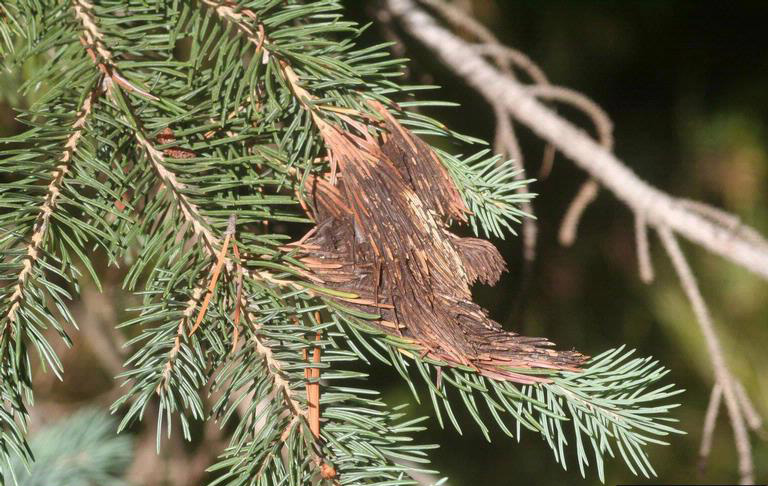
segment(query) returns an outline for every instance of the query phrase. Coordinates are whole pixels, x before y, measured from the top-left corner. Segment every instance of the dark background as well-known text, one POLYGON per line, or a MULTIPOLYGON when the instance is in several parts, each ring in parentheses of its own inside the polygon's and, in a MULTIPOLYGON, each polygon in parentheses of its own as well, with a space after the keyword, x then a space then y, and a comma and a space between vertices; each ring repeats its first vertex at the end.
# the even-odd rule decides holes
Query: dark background
MULTIPOLYGON (((675 195, 703 201, 736 213, 743 221, 768 235, 768 41, 765 34, 768 3, 551 1, 462 0, 466 6, 505 43, 524 52, 541 66, 553 83, 582 91, 602 106, 615 123, 616 154, 648 182, 675 195)), ((697 452, 707 402, 713 380, 710 362, 692 312, 656 238, 650 239, 657 280, 647 287, 638 278, 631 213, 606 191, 588 208, 573 248, 560 247, 556 235, 564 212, 586 175, 558 154, 551 175, 532 184, 540 234, 538 258, 525 294, 521 294, 521 250, 518 238, 494 241, 508 260, 510 271, 497 287, 477 287, 475 296, 505 327, 530 335, 545 335, 564 348, 575 348, 591 356, 623 343, 655 357, 671 369, 668 379, 686 390, 675 413, 687 435, 672 437, 673 446, 649 448, 659 478, 648 483, 736 482, 737 460, 727 416, 719 416, 710 465, 702 472, 697 471, 697 452)), ((683 242, 711 310, 731 366, 764 416, 768 415, 768 283, 722 259, 683 242)), ((572 458, 568 472, 557 465, 543 440, 529 433, 518 443, 495 431, 489 444, 465 414, 462 437, 452 430, 440 430, 435 420, 428 421, 429 430, 417 436, 418 441, 442 444, 432 455, 434 467, 449 478, 449 485, 600 484, 593 468, 582 481, 572 458)), ((74 334, 74 350, 61 350, 66 371, 64 384, 47 375, 38 376, 38 423, 90 403, 109 404, 114 390, 111 371, 104 368, 104 349, 90 349, 79 334, 74 334)), ((488 140, 493 136, 493 113, 490 107, 416 42, 404 35, 404 55, 411 59, 407 82, 443 85, 427 97, 458 102, 462 107, 429 112, 456 130, 488 140)), ((112 326, 123 318, 130 299, 119 292, 120 272, 105 270, 105 295, 86 289, 74 312, 85 330, 112 326)), ((164 449, 157 481, 164 484, 199 484, 192 471, 205 468, 208 455, 175 443, 164 449)), ((382 386, 391 405, 413 400, 392 369, 372 369, 371 387, 382 386)), ((537 177, 543 145, 523 127, 518 127, 530 176, 537 177)), ((0 102, 0 133, 7 134, 18 130, 10 107, 25 104, 6 88, 0 102)), ((154 429, 150 422, 147 441, 137 440, 137 461, 129 476, 142 479, 142 466, 154 460, 154 429)), ((374 20, 381 5, 374 1, 347 0, 349 16, 364 23, 374 20)), ((752 433, 757 480, 768 481, 768 443, 752 433)), ((637 481, 618 458, 607 462, 607 484, 637 481)), ((380 22, 371 26, 360 43, 368 45, 386 40, 380 22)), ((588 119, 565 108, 559 112, 590 130, 588 119)), ((413 406, 413 415, 430 413, 428 406, 413 406)))

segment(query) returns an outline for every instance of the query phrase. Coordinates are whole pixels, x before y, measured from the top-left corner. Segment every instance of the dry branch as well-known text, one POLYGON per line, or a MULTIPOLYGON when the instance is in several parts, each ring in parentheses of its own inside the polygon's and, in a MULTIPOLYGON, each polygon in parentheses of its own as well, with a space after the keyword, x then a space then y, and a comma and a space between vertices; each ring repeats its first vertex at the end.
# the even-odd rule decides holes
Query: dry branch
POLYGON ((703 472, 706 467, 709 456, 711 452, 712 440, 714 432, 722 398, 722 387, 716 382, 711 392, 705 417, 704 425, 702 429, 702 435, 699 452, 699 473, 703 472))
MULTIPOLYGON (((706 420, 702 445, 702 458, 708 454, 721 393, 724 399, 734 432, 742 485, 753 482, 754 469, 745 415, 751 426, 759 427, 760 419, 750 406, 748 398, 728 369, 721 344, 692 272, 676 240, 675 232, 763 277, 768 279, 768 242, 753 229, 743 226, 737 217, 719 209, 671 196, 646 183, 613 154, 609 123, 601 110, 585 98, 573 97, 568 89, 561 94, 549 86, 529 88, 519 83, 514 76, 495 68, 482 58, 474 47, 440 26, 411 0, 386 0, 394 16, 400 19, 408 32, 438 54, 442 61, 493 104, 498 116, 500 106, 517 121, 526 125, 542 138, 551 143, 592 177, 580 191, 565 219, 561 237, 566 243, 573 240, 579 215, 596 194, 599 182, 629 207, 634 215, 641 278, 648 283, 653 277, 647 238, 647 225, 656 227, 690 302, 707 345, 707 350, 713 365, 716 382, 706 420), (537 89, 557 98, 560 94, 594 119, 600 140, 596 141, 535 99, 537 89)), ((428 0, 428 5, 443 4, 438 0, 428 0)))
POLYGON ((581 130, 561 117, 530 94, 527 87, 505 75, 491 65, 468 43, 442 27, 411 0, 387 0, 388 7, 411 35, 433 50, 446 65, 487 98, 496 99, 505 106, 514 117, 575 162, 636 213, 642 213, 649 225, 664 226, 711 251, 763 277, 768 280, 768 244, 764 238, 755 238, 756 231, 747 229, 749 239, 740 232, 735 231, 692 210, 676 198, 650 185, 641 179, 617 157, 581 130))
POLYGON ((721 343, 716 332, 708 309, 698 287, 696 280, 674 235, 668 228, 660 227, 658 232, 665 249, 670 258, 684 290, 693 308, 700 329, 705 339, 708 355, 713 365, 716 384, 722 389, 722 393, 734 433, 734 437, 739 458, 739 468, 741 484, 752 484, 754 480, 754 466, 752 457, 751 446, 742 410, 737 395, 735 381, 727 365, 721 343))

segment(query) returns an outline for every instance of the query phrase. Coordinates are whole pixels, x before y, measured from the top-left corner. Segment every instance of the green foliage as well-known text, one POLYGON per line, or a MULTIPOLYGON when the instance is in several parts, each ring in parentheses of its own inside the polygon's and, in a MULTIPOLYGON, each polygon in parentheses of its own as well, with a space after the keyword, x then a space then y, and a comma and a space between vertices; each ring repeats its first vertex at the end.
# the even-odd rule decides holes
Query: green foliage
MULTIPOLYGON (((623 347, 605 352, 591 359, 581 372, 560 372, 513 370, 525 374, 549 377, 551 383, 521 386, 507 381, 495 381, 480 375, 471 369, 447 368, 448 364, 422 358, 417 351, 404 351, 408 344, 390 336, 380 336, 372 340, 364 333, 353 333, 358 345, 354 349, 365 349, 357 355, 363 360, 367 353, 396 368, 410 386, 415 398, 419 398, 410 369, 415 368, 426 387, 437 419, 442 427, 446 417, 460 434, 461 428, 453 410, 457 403, 466 408, 488 441, 490 418, 507 435, 520 441, 522 431, 526 429, 540 435, 552 450, 555 460, 567 469, 565 449, 571 439, 575 442, 580 473, 583 477, 591 456, 600 478, 604 479, 604 457, 620 455, 632 472, 647 477, 655 474, 644 447, 649 444, 668 445, 660 438, 681 432, 670 425, 677 421, 667 415, 677 404, 661 403, 682 392, 671 384, 663 385, 657 383, 669 372, 651 358, 631 358, 633 351, 625 351, 623 347)), ((366 331, 366 325, 347 316, 346 323, 366 331)))
MULTIPOLYGON (((619 453, 634 472, 653 473, 643 446, 673 431, 666 413, 674 405, 658 404, 678 392, 656 383, 666 372, 648 359, 631 359, 619 350, 602 354, 581 373, 548 373, 549 383, 525 386, 490 380, 472 371, 422 359, 411 343, 377 332, 364 322, 369 317, 321 298, 330 291, 307 282, 281 228, 308 222, 300 208, 306 176, 328 170, 318 119, 346 127, 375 115, 364 100, 409 100, 415 90, 394 84, 402 64, 390 58, 384 45, 360 49, 354 43, 362 28, 342 19, 337 2, 245 1, 240 3, 145 0, 60 3, 52 0, 9 1, 0 31, 6 66, 17 66, 33 57, 47 60, 23 89, 37 94, 35 105, 20 115, 29 130, 6 141, 0 164, 2 280, 0 311, 0 458, 8 465, 16 458, 29 464, 33 456, 24 438, 28 406, 32 403, 30 347, 56 373, 63 371, 48 341, 50 327, 67 340, 65 329, 74 324, 67 310, 83 270, 98 282, 93 263, 94 254, 129 267, 124 287, 143 296, 133 318, 123 323, 135 353, 124 376, 126 392, 113 409, 123 414, 121 429, 140 419, 149 406, 159 406, 158 442, 179 416, 184 436, 190 439, 190 420, 216 420, 235 427, 230 444, 213 467, 217 484, 309 484, 322 464, 334 466, 342 484, 414 484, 407 471, 426 463, 426 446, 411 443, 419 424, 377 398, 377 392, 357 386, 367 375, 351 370, 359 360, 378 359, 394 367, 416 393, 413 369, 423 378, 441 425, 446 417, 459 429, 452 407, 465 406, 486 435, 490 418, 518 441, 523 427, 541 435, 562 464, 570 427, 582 475, 591 455, 602 477, 603 456, 619 453), (200 327, 192 333, 232 213, 237 216, 234 237, 242 259, 229 258, 200 327), (322 369, 321 437, 314 437, 306 422, 308 366, 322 369), (321 362, 311 365, 304 359, 321 347, 321 362), (233 349, 235 328, 240 344, 233 349)), ((522 199, 514 168, 483 151, 465 158, 439 152, 472 212, 474 232, 501 237, 525 214, 516 206, 522 199)), ((395 115, 420 134, 441 137, 455 147, 474 142, 421 115, 398 111, 395 115)))
POLYGON ((520 203, 536 196, 531 193, 517 193, 517 189, 524 187, 531 181, 514 179, 522 172, 510 161, 504 162, 498 157, 486 157, 488 151, 485 150, 463 160, 446 153, 441 153, 443 159, 450 170, 471 212, 470 225, 476 235, 483 234, 487 237, 492 236, 503 239, 506 233, 516 234, 511 223, 519 223, 523 217, 532 217, 519 208, 520 203))
POLYGON ((4 4, 0 6, 0 30, 0 55, 4 55, 8 52, 12 52, 14 45, 14 36, 18 34, 23 34, 23 30, 16 18, 18 14, 16 10, 16 5, 10 4, 8 5, 4 4))
POLYGON ((85 409, 55 424, 48 426, 35 435, 31 441, 31 446, 36 454, 36 460, 30 467, 18 459, 11 461, 10 468, 3 471, 4 478, 15 478, 19 486, 48 486, 54 484, 61 486, 94 486, 107 484, 117 486, 129 484, 121 479, 132 458, 132 442, 129 436, 115 436, 116 422, 101 410, 85 409))

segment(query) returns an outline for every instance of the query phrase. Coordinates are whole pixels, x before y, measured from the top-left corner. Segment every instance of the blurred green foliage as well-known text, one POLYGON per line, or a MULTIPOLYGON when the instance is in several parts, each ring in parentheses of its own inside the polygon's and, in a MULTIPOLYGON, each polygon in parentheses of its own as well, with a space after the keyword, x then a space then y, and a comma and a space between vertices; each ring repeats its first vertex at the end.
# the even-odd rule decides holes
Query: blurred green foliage
MULTIPOLYGON (((12 465, 12 473, 17 478, 19 486, 119 486, 127 484, 122 478, 126 469, 131 463, 133 456, 131 437, 125 434, 116 436, 117 425, 115 420, 105 411, 93 408, 85 408, 69 417, 44 427, 32 437, 31 446, 35 452, 36 460, 28 469, 17 459, 12 465)), ((11 478, 10 471, 3 471, 3 478, 11 478)))

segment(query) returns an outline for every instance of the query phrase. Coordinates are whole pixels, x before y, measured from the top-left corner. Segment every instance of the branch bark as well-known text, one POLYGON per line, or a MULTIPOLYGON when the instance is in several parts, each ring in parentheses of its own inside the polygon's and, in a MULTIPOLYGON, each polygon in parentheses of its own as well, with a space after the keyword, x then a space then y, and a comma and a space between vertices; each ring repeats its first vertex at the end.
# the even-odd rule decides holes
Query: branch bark
MULTIPOLYGON (((751 484, 754 479, 754 465, 747 427, 759 428, 760 416, 749 417, 748 399, 728 368, 721 344, 692 272, 677 242, 676 233, 768 280, 768 242, 752 228, 744 226, 736 216, 704 204, 674 197, 646 183, 613 154, 610 126, 599 107, 578 106, 592 115, 602 140, 596 140, 558 115, 535 98, 537 89, 557 95, 551 86, 525 86, 503 70, 490 64, 479 55, 476 47, 459 38, 441 26, 411 0, 387 0, 388 7, 409 33, 437 54, 444 63, 492 104, 496 112, 503 111, 550 143, 590 174, 591 178, 575 200, 564 221, 560 239, 566 244, 575 238, 575 229, 581 211, 595 195, 598 182, 615 194, 634 213, 641 278, 648 283, 653 277, 647 239, 647 226, 657 230, 695 313, 715 373, 715 386, 707 415, 701 448, 702 460, 709 454, 712 433, 721 397, 724 402, 732 425, 738 458, 741 484, 751 484)), ((421 0, 431 6, 445 4, 440 0, 421 0)))
POLYGON ((734 434, 734 438, 739 460, 740 484, 752 484, 754 480, 754 467, 751 446, 745 421, 737 396, 735 381, 727 365, 723 349, 714 327, 710 313, 701 294, 695 278, 672 232, 668 228, 658 227, 658 233, 666 251, 670 258, 684 290, 691 304, 698 323, 706 343, 708 354, 713 366, 716 384, 720 388, 731 422, 734 434))
POLYGON ((752 228, 729 228, 691 209, 682 201, 652 186, 637 176, 626 164, 583 131, 561 117, 536 99, 523 84, 506 76, 484 59, 472 46, 438 24, 411 0, 387 0, 386 4, 410 34, 435 52, 446 65, 484 96, 502 103, 516 119, 559 150, 608 189, 634 212, 643 216, 649 225, 669 228, 680 235, 768 280, 768 243, 762 238, 755 238, 752 228))

